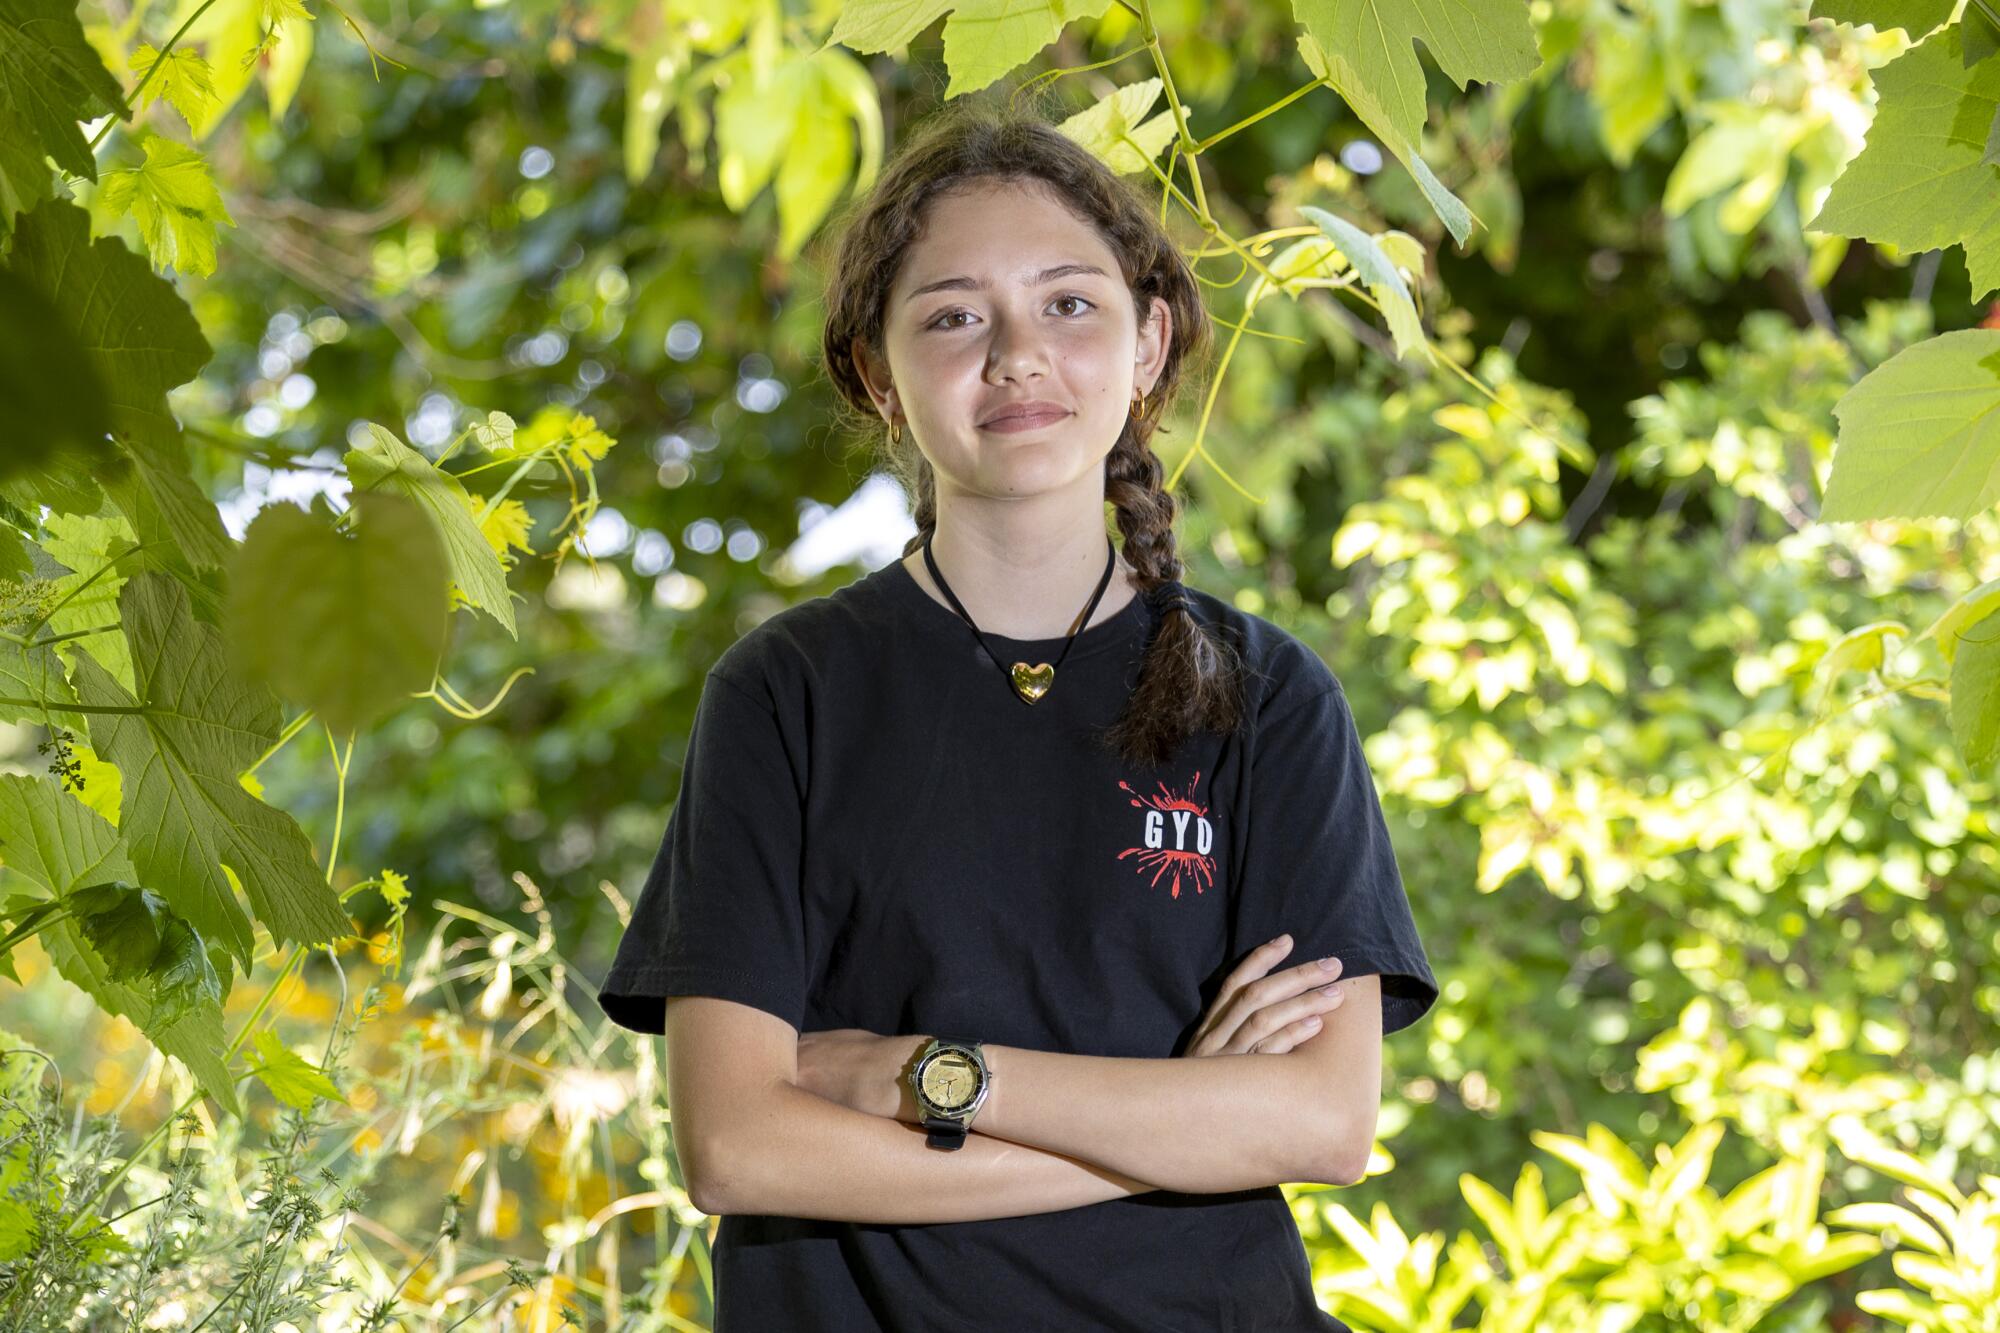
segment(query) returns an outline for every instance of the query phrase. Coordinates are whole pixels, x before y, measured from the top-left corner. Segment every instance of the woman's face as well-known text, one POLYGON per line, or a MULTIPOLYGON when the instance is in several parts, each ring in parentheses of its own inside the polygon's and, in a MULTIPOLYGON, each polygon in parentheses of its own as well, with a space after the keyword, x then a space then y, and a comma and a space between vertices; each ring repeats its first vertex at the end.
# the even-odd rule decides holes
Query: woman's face
POLYGON ((943 485, 988 496, 1021 496, 1062 488, 1101 468, 1124 426, 1135 392, 1151 390, 1163 367, 1172 329, 1167 302, 1153 298, 1153 317, 1143 331, 1115 255, 1096 233, 1035 182, 1008 181, 964 187, 932 201, 923 238, 911 247, 890 292, 883 333, 888 366, 864 365, 863 373, 887 419, 904 421, 943 485), (1062 413, 1042 423, 1004 427, 994 415, 1029 400, 1054 404, 1062 413))

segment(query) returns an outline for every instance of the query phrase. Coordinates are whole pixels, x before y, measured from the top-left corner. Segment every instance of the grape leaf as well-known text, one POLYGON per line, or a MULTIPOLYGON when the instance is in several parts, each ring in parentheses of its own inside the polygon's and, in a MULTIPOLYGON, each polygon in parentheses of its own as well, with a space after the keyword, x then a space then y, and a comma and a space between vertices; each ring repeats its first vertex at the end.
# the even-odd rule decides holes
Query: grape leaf
POLYGON ((463 486, 454 476, 435 467, 427 458, 380 425, 365 422, 363 446, 346 452, 345 459, 355 491, 379 489, 417 501, 430 515, 442 537, 452 579, 471 604, 487 612, 513 636, 517 632, 503 565, 483 534, 468 507, 463 486))
POLYGON ((110 421, 104 407, 105 394, 94 365, 57 308, 35 287, 10 271, 0 269, 0 400, 8 404, 11 430, 7 449, 0 451, 0 476, 16 476, 36 469, 64 452, 102 459, 109 454, 110 421))
POLYGON ((1352 78, 1341 82, 1344 95, 1351 90, 1374 109, 1404 145, 1417 145, 1426 119, 1425 76, 1413 44, 1420 37, 1435 63, 1462 90, 1470 80, 1500 82, 1526 77, 1541 64, 1527 4, 1514 0, 1293 0, 1293 14, 1322 51, 1342 61, 1352 78))
MULTIPOLYGON (((62 791, 51 778, 0 775, 0 842, 7 867, 55 898, 68 893, 80 882, 112 879, 134 880, 137 875, 113 825, 62 791)), ((110 967, 85 938, 77 922, 62 919, 36 937, 60 975, 92 996, 102 1010, 131 1019, 161 1051, 182 1061, 207 1092, 232 1114, 241 1114, 233 1083, 221 1058, 224 1042, 220 976, 217 981, 217 998, 197 1006, 173 1022, 160 1022, 146 988, 112 980, 110 967)))
POLYGON ((1962 640, 1951 668, 1950 719, 1954 738, 1968 766, 1984 766, 2000 754, 2000 637, 1972 637, 1962 640))
POLYGON ((47 171, 39 159, 45 153, 67 172, 96 181, 96 164, 78 122, 111 112, 128 121, 132 115, 118 83, 84 35, 75 0, 0 0, 0 142, 34 144, 34 169, 44 178, 39 188, 13 176, 26 155, 0 157, 0 174, 12 181, 5 191, 14 198, 46 195, 47 171))
POLYGON ((84 937, 105 962, 113 979, 132 983, 151 970, 161 951, 169 925, 176 919, 163 899, 149 891, 116 880, 78 888, 65 896, 84 937))
POLYGON ((1843 395, 1834 408, 1839 427, 1820 516, 1822 521, 1835 522, 1887 517, 1947 517, 1964 519, 2000 503, 2000 328, 1955 330, 1911 345, 1872 370, 1843 395))
MULTIPOLYGON (((277 940, 316 945, 350 934, 351 923, 317 865, 311 844, 291 816, 251 796, 237 777, 275 741, 281 719, 277 701, 267 690, 243 680, 224 662, 218 630, 191 617, 187 594, 177 581, 154 570, 130 578, 120 593, 121 616, 131 648, 143 712, 90 714, 90 734, 97 752, 117 765, 125 783, 119 824, 143 883, 157 891, 204 936, 228 947, 247 968, 252 936, 220 863, 234 869, 260 920, 277 940)), ((73 679, 82 702, 91 706, 132 708, 135 700, 90 657, 76 658, 73 679)))
POLYGON ((281 1101, 297 1110, 307 1110, 317 1098, 346 1103, 339 1090, 323 1071, 293 1051, 270 1029, 260 1029, 253 1040, 263 1064, 254 1070, 256 1077, 281 1101))
POLYGON ((265 506, 252 522, 231 567, 226 634, 237 663, 250 677, 268 682, 284 696, 314 709, 339 734, 364 725, 431 685, 446 642, 451 605, 446 555, 434 524, 415 502, 390 492, 361 490, 354 495, 356 522, 351 535, 335 531, 323 515, 282 503, 265 506))
POLYGON ((1384 146, 1409 170, 1435 212, 1462 249, 1477 216, 1442 183, 1418 152, 1415 139, 1405 136, 1384 106, 1348 60, 1323 50, 1308 33, 1299 35, 1297 46, 1310 72, 1334 89, 1384 146))
POLYGON ((901 48, 943 14, 950 14, 943 27, 944 60, 950 77, 944 96, 946 100, 982 89, 1035 56, 1057 38, 1070 20, 1102 16, 1111 0, 971 0, 966 4, 947 0, 854 0, 843 6, 827 40, 863 54, 901 48))
POLYGON ((1880 31, 1901 27, 1913 42, 1921 39, 1949 17, 1954 6, 1954 0, 1813 0, 1809 16, 1857 26, 1868 25, 1880 31))
POLYGON ((178 110, 191 130, 198 130, 217 105, 210 67, 200 52, 185 46, 177 46, 163 57, 150 43, 140 43, 131 56, 132 74, 141 81, 136 97, 141 106, 163 97, 178 110))
POLYGON ((20 216, 8 266, 68 316, 70 327, 92 362, 107 393, 106 404, 115 432, 154 441, 178 439, 178 425, 166 404, 166 391, 193 378, 213 353, 189 309, 169 283, 156 276, 141 259, 115 238, 91 239, 88 214, 75 205, 51 199, 20 216))
POLYGON ((145 161, 139 166, 106 173, 96 204, 115 215, 130 214, 136 222, 154 265, 159 268, 171 266, 181 273, 204 276, 215 272, 217 225, 235 226, 209 173, 207 162, 197 150, 156 134, 145 141, 145 161))
POLYGON ((1818 212, 1806 225, 1812 230, 1889 244, 1910 253, 1963 244, 1975 302, 2000 285, 2000 168, 1982 161, 2000 103, 2000 60, 1986 60, 1967 68, 1961 63, 1960 28, 1955 25, 1938 32, 1873 73, 1878 105, 1864 147, 1834 182, 1818 212))

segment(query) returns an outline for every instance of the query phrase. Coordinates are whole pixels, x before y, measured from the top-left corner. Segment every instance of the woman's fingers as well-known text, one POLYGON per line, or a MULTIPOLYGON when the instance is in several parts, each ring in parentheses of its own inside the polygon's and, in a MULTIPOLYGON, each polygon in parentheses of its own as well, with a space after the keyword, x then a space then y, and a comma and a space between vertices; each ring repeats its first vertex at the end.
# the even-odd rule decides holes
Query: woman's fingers
MULTIPOLYGON (((1273 1033, 1250 1043, 1247 1049, 1253 1053, 1282 1054, 1304 1043, 1319 1031, 1324 1022, 1320 1013, 1310 1013, 1280 1027, 1273 1033)), ((1330 1012, 1342 1002, 1344 994, 1336 988, 1328 993, 1328 1001, 1322 1012, 1330 1012)))
POLYGON ((1190 1046, 1189 1054, 1216 1054, 1234 1031, 1235 1023, 1229 1016, 1230 1001, 1250 982, 1263 977, 1292 947, 1291 937, 1287 933, 1254 949, 1225 977, 1190 1046))
MULTIPOLYGON (((1327 986, 1343 974, 1339 961, 1333 958, 1329 967, 1317 959, 1270 975, 1262 974, 1282 951, 1262 949, 1254 951, 1233 973, 1214 1003, 1207 1034, 1220 1044, 1233 1044, 1237 1048, 1273 1029, 1269 1023, 1261 1031, 1245 1033, 1239 1042, 1237 1035, 1256 1013, 1327 986)), ((1287 1010, 1278 1021, 1289 1021, 1299 1010, 1287 1010)), ((1291 947, 1289 937, 1281 937, 1286 951, 1291 947)))
POLYGON ((1226 977, 1187 1050, 1191 1056, 1289 1048, 1308 1037, 1314 1029, 1298 1030, 1295 1026, 1308 1017, 1338 1005, 1340 992, 1332 987, 1344 971, 1338 959, 1311 960, 1272 974, 1271 969, 1291 951, 1294 941, 1287 933, 1252 950, 1226 977))

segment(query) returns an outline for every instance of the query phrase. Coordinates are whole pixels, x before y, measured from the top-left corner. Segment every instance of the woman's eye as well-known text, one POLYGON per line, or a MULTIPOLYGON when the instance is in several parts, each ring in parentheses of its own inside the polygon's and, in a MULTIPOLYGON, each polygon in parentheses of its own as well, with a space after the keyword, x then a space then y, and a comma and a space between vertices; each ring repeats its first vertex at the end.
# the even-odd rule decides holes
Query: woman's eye
MULTIPOLYGON (((952 309, 943 312, 929 323, 926 327, 936 329, 948 329, 962 326, 950 325, 945 322, 954 316, 971 313, 962 309, 952 309)), ((1086 307, 1095 308, 1093 302, 1073 294, 1064 294, 1051 301, 1051 307, 1067 302, 1075 302, 1086 307)))

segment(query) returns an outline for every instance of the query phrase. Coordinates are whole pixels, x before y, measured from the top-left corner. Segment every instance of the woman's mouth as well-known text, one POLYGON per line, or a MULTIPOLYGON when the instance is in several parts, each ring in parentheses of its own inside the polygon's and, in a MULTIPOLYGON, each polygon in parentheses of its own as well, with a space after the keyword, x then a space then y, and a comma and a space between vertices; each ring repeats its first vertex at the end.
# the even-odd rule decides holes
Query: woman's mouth
POLYGON ((990 432, 1013 433, 1038 429, 1063 419, 1072 414, 1062 410, 1039 410, 1031 412, 1004 417, 990 422, 979 428, 990 432))

